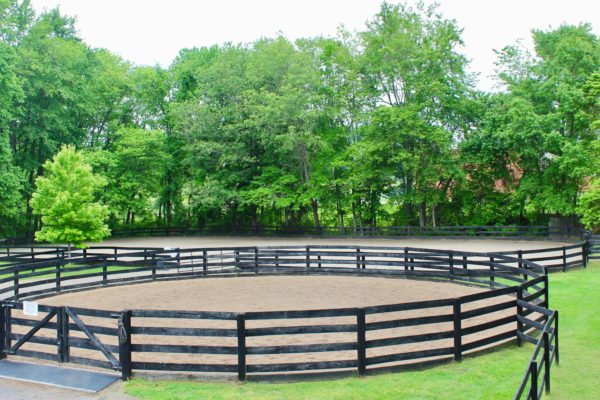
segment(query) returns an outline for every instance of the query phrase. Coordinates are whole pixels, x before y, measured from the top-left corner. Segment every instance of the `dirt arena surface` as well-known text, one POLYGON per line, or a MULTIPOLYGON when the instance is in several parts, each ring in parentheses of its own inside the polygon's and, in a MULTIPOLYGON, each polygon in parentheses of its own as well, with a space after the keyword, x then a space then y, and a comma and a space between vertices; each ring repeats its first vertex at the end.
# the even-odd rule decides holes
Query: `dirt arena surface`
POLYGON ((146 309, 238 312, 303 310, 360 307, 450 298, 479 292, 483 289, 454 284, 402 279, 391 279, 371 277, 325 276, 261 276, 251 277, 196 279, 139 284, 128 287, 111 287, 61 295, 41 300, 44 304, 59 306, 67 305, 86 308, 101 308, 110 310, 129 309, 146 309))
POLYGON ((550 248, 573 244, 568 242, 544 240, 479 239, 463 238, 459 239, 429 238, 324 238, 292 237, 281 238, 261 237, 228 237, 210 236, 202 237, 198 236, 172 237, 147 237, 112 239, 99 243, 91 243, 89 245, 147 247, 176 247, 183 248, 258 246, 294 246, 317 245, 376 246, 386 246, 409 247, 478 252, 511 251, 550 248))
MULTIPOLYGON (((264 276, 250 277, 195 279, 112 287, 60 295, 41 299, 40 303, 48 305, 61 305, 108 310, 139 309, 155 309, 246 312, 250 311, 301 310, 357 307, 451 298, 487 290, 450 283, 384 278, 337 276, 264 276)), ((132 335, 133 344, 165 344, 195 346, 237 346, 236 337, 161 336, 144 334, 143 327, 198 328, 235 328, 236 321, 165 318, 133 318, 133 325, 142 328, 141 333, 132 335)), ((355 342, 356 332, 340 333, 271 335, 247 338, 247 346, 283 346, 355 342)), ((356 359, 356 351, 333 351, 312 353, 248 355, 248 364, 268 364, 356 359)), ((134 355, 134 361, 141 363, 150 362, 217 364, 236 364, 236 356, 222 355, 159 353, 138 351, 134 355)), ((355 324, 355 317, 335 317, 265 320, 247 320, 246 329, 272 327, 355 324)), ((449 331, 453 330, 451 321, 423 325, 368 331, 366 340, 373 340, 449 331)), ((430 349, 453 347, 452 338, 425 342, 370 348, 367 352, 368 357, 430 349)), ((366 322, 370 323, 427 316, 452 314, 451 306, 367 315, 366 322)), ((469 327, 514 314, 515 310, 511 308, 464 320, 463 327, 469 327)), ((467 343, 516 328, 512 323, 478 333, 464 336, 463 342, 467 343)), ((503 296, 464 304, 463 311, 488 306, 499 302, 510 301, 510 297, 503 296)), ((117 321, 83 316, 84 323, 99 326, 114 325, 117 321)), ((100 352, 73 348, 71 354, 102 360, 100 352)), ((98 335, 103 343, 116 345, 116 337, 98 335)))

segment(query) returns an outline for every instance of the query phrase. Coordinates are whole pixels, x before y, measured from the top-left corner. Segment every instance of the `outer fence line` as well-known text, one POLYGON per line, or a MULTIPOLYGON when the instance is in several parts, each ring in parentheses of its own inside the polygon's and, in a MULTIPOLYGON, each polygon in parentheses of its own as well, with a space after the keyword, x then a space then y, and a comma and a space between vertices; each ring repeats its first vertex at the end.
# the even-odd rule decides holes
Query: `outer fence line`
MULTIPOLYGON (((131 344, 131 335, 137 328, 131 326, 132 311, 122 311, 118 331, 102 328, 103 334, 119 335, 119 363, 123 379, 128 379, 133 369, 171 368, 182 371, 212 371, 237 373, 238 379, 245 380, 247 372, 280 372, 301 370, 354 369, 361 375, 369 372, 368 366, 424 358, 453 356, 458 362, 465 352, 511 338, 535 342, 544 361, 545 372, 543 386, 548 391, 552 358, 558 362, 558 313, 546 314, 549 301, 546 269, 530 261, 526 257, 560 261, 560 269, 569 269, 577 265, 569 259, 575 247, 582 249, 584 244, 560 247, 561 253, 554 258, 543 254, 555 249, 518 252, 518 259, 511 255, 410 248, 363 246, 289 246, 207 249, 180 249, 175 257, 170 256, 170 250, 156 249, 138 249, 119 254, 120 248, 106 248, 118 270, 111 269, 106 254, 96 253, 102 248, 90 248, 83 258, 76 256, 69 260, 72 264, 67 268, 63 258, 58 259, 59 250, 27 264, 10 264, 0 267, 0 277, 3 270, 8 272, 9 278, 0 279, 0 283, 13 283, 13 287, 0 287, 0 295, 5 296, 12 291, 14 299, 32 297, 53 292, 85 289, 102 285, 187 277, 237 275, 243 276, 273 273, 326 273, 395 275, 426 279, 445 279, 482 286, 493 284, 500 288, 474 296, 467 296, 471 301, 516 293, 517 300, 467 311, 461 310, 462 298, 452 300, 453 314, 395 320, 382 323, 365 323, 365 309, 299 311, 279 313, 251 313, 253 318, 269 319, 356 316, 356 325, 281 327, 270 328, 272 334, 300 334, 312 331, 316 333, 356 332, 355 343, 334 343, 323 345, 299 345, 246 348, 246 336, 270 332, 261 328, 248 330, 245 324, 246 314, 237 315, 237 328, 232 335, 227 329, 213 330, 192 329, 195 334, 209 334, 214 337, 237 337, 237 347, 217 349, 197 346, 192 350, 201 353, 238 354, 237 366, 219 365, 149 363, 145 366, 132 361, 132 354, 140 348, 131 344), (356 359, 331 362, 294 363, 277 365, 246 365, 246 354, 291 354, 295 352, 317 352, 356 350, 356 359), (453 331, 369 341, 366 336, 366 330, 400 326, 415 326, 443 321, 452 322, 453 331), (453 348, 442 348, 410 353, 395 353, 368 358, 366 349, 370 347, 439 340, 454 339, 453 348), (464 329, 461 320, 516 306, 516 315, 499 319, 464 329), (461 336, 516 322, 518 329, 465 344, 461 336), (540 323, 529 318, 532 311, 545 315, 546 323, 540 330, 540 323), (506 287, 500 280, 494 281, 497 276, 511 280, 516 286, 506 287), (90 282, 77 283, 78 276, 72 272, 82 273, 90 282), (45 289, 35 288, 38 281, 53 286, 45 289), (202 270, 194 271, 194 260, 201 262, 202 270), (531 330, 540 333, 540 339, 532 339, 531 330), (193 255, 194 250, 203 252, 200 260, 193 255), (455 261, 462 259, 462 268, 456 268, 455 261), (43 268, 54 268, 52 273, 45 273, 43 268), (155 262, 147 266, 149 257, 155 262), (159 263, 165 266, 157 269, 159 263)), ((59 360, 81 361, 68 355, 69 348, 82 345, 76 340, 69 344, 69 318, 58 311, 56 346, 59 360)), ((3 302, 0 317, 4 322, 0 324, 1 354, 6 355, 12 335, 10 328, 12 323, 22 326, 28 321, 12 318, 7 302, 3 302)), ((163 315, 173 318, 203 318, 232 319, 228 313, 174 312, 149 312, 152 317, 163 315)), ((387 305, 368 308, 371 313, 430 308, 432 303, 420 304, 387 305)), ((156 331, 172 334, 192 331, 166 327, 156 331)), ((88 309, 88 313, 104 316, 103 312, 88 309)), ((29 352, 30 356, 42 358, 42 353, 29 352)), ((162 350, 168 352, 174 345, 164 345, 162 350)), ((48 342, 32 335, 42 345, 48 342)), ((585 256, 583 249, 579 255, 585 256)))

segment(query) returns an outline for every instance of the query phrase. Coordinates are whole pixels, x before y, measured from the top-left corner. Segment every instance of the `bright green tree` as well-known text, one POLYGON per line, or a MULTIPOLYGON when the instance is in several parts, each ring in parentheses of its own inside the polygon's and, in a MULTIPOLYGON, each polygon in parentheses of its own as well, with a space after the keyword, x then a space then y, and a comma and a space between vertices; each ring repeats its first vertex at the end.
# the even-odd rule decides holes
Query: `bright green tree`
POLYGON ((35 235, 37 241, 45 241, 53 243, 69 243, 69 258, 72 243, 78 247, 85 247, 85 241, 100 241, 111 234, 105 222, 108 215, 107 207, 95 201, 94 195, 107 184, 105 180, 93 174, 90 165, 84 162, 82 155, 70 146, 63 146, 61 150, 49 161, 44 164, 45 174, 36 180, 36 190, 32 196, 31 205, 35 213, 41 215, 42 228, 35 235))

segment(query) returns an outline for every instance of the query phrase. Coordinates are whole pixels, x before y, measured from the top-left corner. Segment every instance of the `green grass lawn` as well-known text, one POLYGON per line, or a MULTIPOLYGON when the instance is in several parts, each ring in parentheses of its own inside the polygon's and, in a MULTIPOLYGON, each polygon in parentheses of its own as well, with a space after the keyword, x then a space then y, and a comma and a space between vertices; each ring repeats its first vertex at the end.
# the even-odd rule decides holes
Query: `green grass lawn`
MULTIPOLYGON (((56 276, 56 267, 44 267, 35 269, 35 273, 42 272, 47 272, 47 274, 42 274, 38 276, 28 277, 32 272, 28 270, 19 274, 20 281, 52 279, 56 276)), ((85 270, 67 271, 71 268, 79 268, 81 265, 68 264, 62 267, 61 277, 73 276, 93 273, 98 274, 102 274, 102 267, 91 267, 85 270)), ((107 272, 121 271, 130 272, 135 267, 125 266, 107 266, 107 272)), ((10 273, 8 274, 0 274, 0 279, 7 278, 13 278, 15 273, 10 273)))
MULTIPOLYGON (((250 400, 255 399, 474 399, 511 399, 527 366, 533 347, 528 345, 521 348, 510 346, 494 352, 464 359, 462 363, 453 363, 418 371, 388 374, 363 378, 351 378, 329 381, 277 384, 260 383, 228 384, 185 382, 152 382, 141 379, 135 379, 126 383, 125 392, 139 399, 217 399, 221 400, 238 399, 250 400)), ((551 308, 559 310, 560 324, 560 365, 552 368, 552 393, 546 398, 555 399, 597 399, 600 392, 600 264, 596 263, 588 269, 565 273, 557 273, 550 276, 550 298, 551 308)))

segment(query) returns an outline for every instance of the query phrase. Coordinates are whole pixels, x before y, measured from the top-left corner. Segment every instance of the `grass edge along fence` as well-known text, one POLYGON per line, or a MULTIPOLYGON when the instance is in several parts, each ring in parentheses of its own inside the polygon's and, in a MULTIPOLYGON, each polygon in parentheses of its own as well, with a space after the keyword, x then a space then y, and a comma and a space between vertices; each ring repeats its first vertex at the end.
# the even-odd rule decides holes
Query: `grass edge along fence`
POLYGON ((126 380, 134 370, 192 371, 237 374, 238 379, 245 380, 246 374, 275 373, 336 369, 353 369, 360 375, 376 371, 380 365, 409 360, 430 362, 431 357, 460 361, 464 353, 507 340, 534 343, 535 349, 515 397, 537 398, 550 387, 550 366, 558 357, 558 313, 549 309, 547 275, 548 270, 563 270, 586 265, 588 242, 552 249, 557 255, 538 257, 545 262, 560 261, 545 268, 526 258, 534 253, 518 252, 520 259, 505 254, 479 253, 410 248, 361 246, 317 246, 255 247, 208 249, 167 249, 91 248, 67 260, 62 249, 40 250, 38 259, 31 262, 31 253, 14 249, 0 269, 0 293, 5 296, 0 315, 0 342, 3 357, 10 354, 77 363, 120 370, 126 380), (489 287, 493 290, 459 298, 358 308, 244 313, 141 310, 104 311, 67 307, 38 306, 47 315, 39 322, 11 317, 11 310, 24 308, 20 298, 30 298, 54 293, 120 284, 158 280, 222 276, 271 275, 341 274, 382 276, 442 280, 489 287), (323 345, 247 346, 246 339, 255 335, 306 333, 312 329, 316 334, 325 330, 356 333, 356 341, 323 345), (139 351, 176 352, 192 351, 198 354, 229 354, 237 357, 237 364, 140 363, 132 360, 132 354, 139 351), (131 335, 153 332, 157 335, 188 334, 237 338, 237 346, 184 346, 173 344, 151 345, 131 342, 131 335), (336 351, 356 351, 356 358, 323 362, 275 364, 253 364, 247 362, 247 355, 336 351), (236 329, 213 329, 158 327, 150 329, 132 325, 131 318, 179 318, 232 320, 236 329), (355 317, 355 323, 341 325, 278 327, 260 330, 246 328, 247 320, 336 317, 355 317), (368 341, 367 332, 397 326, 426 324, 435 321, 452 322, 452 330, 435 333, 368 341), (367 348, 433 340, 452 339, 453 346, 406 353, 393 353, 367 358, 367 348), (435 309, 435 307, 452 307, 451 313, 407 319, 368 323, 366 317, 373 314, 414 309, 435 309), (514 308, 517 313, 465 328, 462 321, 475 316, 514 308), (499 326, 516 323, 516 329, 464 343, 465 336, 499 326), (511 300, 465 312, 462 307, 469 302, 503 296, 513 296, 511 300), (82 321, 82 315, 117 319, 117 327, 90 326, 82 321), (70 356, 69 349, 78 347, 96 350, 106 358, 102 360, 70 356), (57 354, 20 350, 26 342, 56 346, 57 354), (100 334, 118 336, 118 346, 108 345, 97 338, 100 334), (19 336, 11 332, 11 327, 22 323, 32 329, 19 336), (43 328, 56 330, 56 338, 39 337, 35 334, 43 328), (69 331, 81 331, 87 338, 83 339, 70 336, 69 331), (22 263, 22 256, 28 257, 28 263, 22 263))

